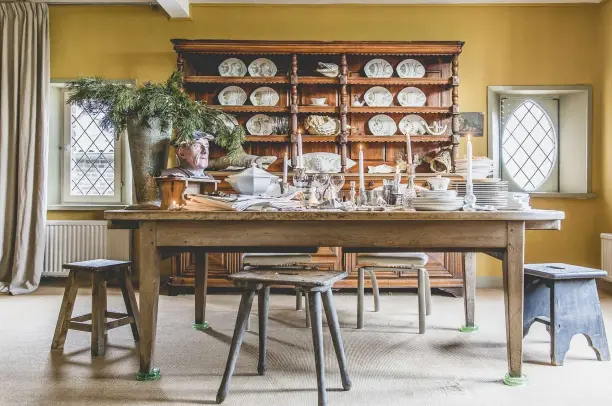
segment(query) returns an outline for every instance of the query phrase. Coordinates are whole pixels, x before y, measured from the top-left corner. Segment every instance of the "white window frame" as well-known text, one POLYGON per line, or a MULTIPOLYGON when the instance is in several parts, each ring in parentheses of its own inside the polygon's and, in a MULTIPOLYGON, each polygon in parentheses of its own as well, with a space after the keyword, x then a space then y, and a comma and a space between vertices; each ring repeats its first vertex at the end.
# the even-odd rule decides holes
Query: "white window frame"
POLYGON ((500 146, 502 134, 500 125, 501 121, 500 101, 502 96, 539 97, 559 97, 559 124, 558 144, 559 192, 528 192, 533 197, 584 198, 595 198, 596 194, 592 193, 591 184, 592 160, 592 87, 588 85, 569 85, 567 86, 488 86, 488 155, 494 162, 494 177, 501 177, 501 151, 500 146))
MULTIPOLYGON (((70 195, 71 181, 70 175, 71 167, 70 149, 71 143, 71 108, 67 103, 68 93, 64 86, 71 80, 52 80, 51 87, 59 88, 61 100, 59 108, 50 108, 50 114, 59 115, 55 118, 60 122, 56 128, 59 133, 52 141, 56 145, 50 145, 49 154, 57 154, 55 159, 50 160, 52 165, 59 165, 58 169, 49 172, 48 185, 50 198, 47 205, 47 210, 98 210, 122 208, 133 203, 133 199, 131 163, 129 153, 129 145, 126 132, 122 133, 115 145, 115 167, 114 172, 115 192, 114 196, 76 196, 70 195)), ((133 85, 134 81, 116 81, 133 85)))

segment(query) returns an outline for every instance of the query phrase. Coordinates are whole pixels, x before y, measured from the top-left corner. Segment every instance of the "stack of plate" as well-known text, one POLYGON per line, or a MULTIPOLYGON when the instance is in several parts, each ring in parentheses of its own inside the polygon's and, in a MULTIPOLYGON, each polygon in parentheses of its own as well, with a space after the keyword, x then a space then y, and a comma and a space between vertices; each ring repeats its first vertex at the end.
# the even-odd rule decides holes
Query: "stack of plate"
MULTIPOLYGON (((473 192, 476 198, 476 205, 481 206, 489 205, 498 208, 503 208, 507 206, 508 202, 508 182, 504 181, 473 181, 473 192)), ((466 181, 460 181, 451 183, 451 188, 454 188, 457 192, 458 196, 464 198, 466 193, 466 181)))
POLYGON ((413 199, 412 204, 414 209, 420 211, 456 211, 463 207, 464 202, 462 197, 457 197, 457 190, 422 190, 419 192, 420 196, 413 199))
MULTIPOLYGON (((472 179, 482 179, 492 175, 493 173, 493 160, 486 157, 476 157, 472 159, 472 179)), ((465 178, 467 177, 467 161, 466 157, 461 159, 457 159, 455 164, 456 166, 456 173, 461 176, 465 178)))
POLYGON ((529 204, 530 199, 529 194, 525 193, 508 192, 507 197, 507 206, 502 209, 507 210, 530 210, 531 208, 529 204))

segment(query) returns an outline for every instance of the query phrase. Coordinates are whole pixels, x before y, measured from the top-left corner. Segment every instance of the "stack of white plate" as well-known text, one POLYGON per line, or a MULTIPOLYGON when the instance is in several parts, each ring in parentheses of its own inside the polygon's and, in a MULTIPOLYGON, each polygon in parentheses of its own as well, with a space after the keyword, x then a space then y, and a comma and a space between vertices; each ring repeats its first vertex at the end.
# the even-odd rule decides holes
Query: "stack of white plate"
MULTIPOLYGON (((494 182, 488 181, 473 181, 473 192, 476 198, 476 205, 481 206, 489 205, 498 208, 503 208, 507 206, 508 202, 508 183, 505 181, 498 181, 494 182)), ((464 199, 466 192, 466 181, 460 181, 451 183, 451 188, 457 190, 457 195, 464 199)))
MULTIPOLYGON (((472 179, 479 179, 486 178, 493 174, 493 160, 486 157, 476 157, 472 159, 472 179)), ((457 159, 455 163, 456 171, 457 174, 465 178, 467 177, 467 161, 466 157, 461 159, 457 159)))
POLYGON ((421 190, 419 192, 420 196, 413 199, 412 205, 415 210, 422 211, 455 211, 463 207, 464 202, 462 197, 457 197, 457 190, 421 190))
POLYGON ((525 193, 507 192, 507 206, 502 209, 507 210, 530 210, 531 208, 529 204, 530 199, 529 194, 525 193))

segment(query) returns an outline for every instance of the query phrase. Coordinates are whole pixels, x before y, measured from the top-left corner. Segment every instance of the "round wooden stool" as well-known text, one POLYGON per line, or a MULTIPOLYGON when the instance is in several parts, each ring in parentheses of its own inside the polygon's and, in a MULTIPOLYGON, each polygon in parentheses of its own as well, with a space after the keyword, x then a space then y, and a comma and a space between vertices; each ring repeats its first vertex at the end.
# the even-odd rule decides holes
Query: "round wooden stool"
POLYGON ((108 330, 130 324, 135 341, 139 342, 139 312, 132 284, 129 277, 130 261, 120 261, 100 259, 64 264, 62 268, 70 270, 51 348, 55 350, 63 350, 68 330, 77 330, 91 333, 91 352, 93 356, 104 355, 108 330), (73 310, 78 288, 76 276, 81 273, 91 274, 92 280, 92 313, 72 317, 73 310), (120 285, 126 308, 126 313, 107 311, 106 281, 116 279, 120 285), (107 318, 112 320, 107 322, 107 318), (91 320, 91 324, 86 322, 91 320))

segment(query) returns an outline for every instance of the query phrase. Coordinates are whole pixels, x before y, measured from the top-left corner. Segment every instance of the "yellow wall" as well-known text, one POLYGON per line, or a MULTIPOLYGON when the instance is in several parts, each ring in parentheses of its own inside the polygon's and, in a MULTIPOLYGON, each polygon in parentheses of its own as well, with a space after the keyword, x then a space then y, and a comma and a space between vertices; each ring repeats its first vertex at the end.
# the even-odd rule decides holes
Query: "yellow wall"
POLYGON ((602 152, 601 179, 601 209, 599 216, 601 219, 601 232, 611 232, 612 220, 612 107, 612 1, 607 1, 601 8, 601 30, 600 34, 602 55, 601 61, 602 71, 602 96, 601 100, 602 112, 602 132, 600 148, 602 152))
MULTIPOLYGON (((600 5, 532 6, 381 6, 361 5, 339 6, 205 5, 191 6, 192 21, 169 21, 162 11, 154 12, 147 6, 50 6, 51 44, 51 76, 56 79, 88 75, 143 81, 165 79, 174 68, 175 58, 169 38, 349 40, 464 40, 466 44, 460 59, 460 106, 463 111, 486 111, 487 85, 557 85, 592 84, 594 89, 594 152, 593 190, 600 193, 602 161, 600 152, 606 145, 601 138, 601 100, 600 5)), ((601 199, 583 200, 538 199, 533 201, 534 207, 564 210, 567 216, 562 232, 528 232, 526 261, 555 261, 597 266, 599 262, 599 233, 603 227, 594 214, 601 213, 601 199)), ((499 274, 499 264, 494 260, 483 257, 479 259, 479 275, 499 274)), ((100 213, 50 212, 49 219, 99 217, 100 213)), ((475 140, 475 153, 487 154, 486 138, 475 140)), ((607 104, 612 106, 612 74, 607 77, 607 104)), ((612 138, 612 119, 605 122, 606 133, 612 138)), ((606 5, 606 14, 612 25, 612 7, 606 5)), ((608 46, 612 43, 612 31, 607 29, 608 46)), ((612 166, 612 156, 604 160, 606 167, 612 166)))

